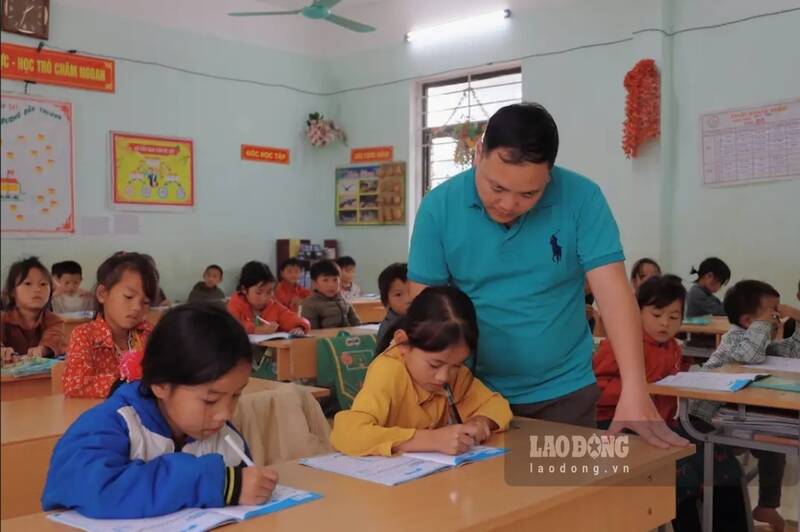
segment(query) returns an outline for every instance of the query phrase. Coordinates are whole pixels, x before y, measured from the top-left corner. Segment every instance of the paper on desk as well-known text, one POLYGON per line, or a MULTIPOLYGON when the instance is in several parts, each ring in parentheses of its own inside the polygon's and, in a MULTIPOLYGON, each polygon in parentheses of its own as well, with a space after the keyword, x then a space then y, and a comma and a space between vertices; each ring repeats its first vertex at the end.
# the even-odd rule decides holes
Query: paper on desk
POLYGON ((762 364, 749 364, 743 366, 745 367, 760 370, 767 370, 800 373, 800 359, 774 356, 766 356, 766 362, 762 364))
POLYGON ((680 387, 713 391, 737 391, 745 387, 756 380, 769 376, 769 373, 726 373, 716 372, 697 371, 693 372, 681 372, 666 377, 654 384, 667 386, 680 387))

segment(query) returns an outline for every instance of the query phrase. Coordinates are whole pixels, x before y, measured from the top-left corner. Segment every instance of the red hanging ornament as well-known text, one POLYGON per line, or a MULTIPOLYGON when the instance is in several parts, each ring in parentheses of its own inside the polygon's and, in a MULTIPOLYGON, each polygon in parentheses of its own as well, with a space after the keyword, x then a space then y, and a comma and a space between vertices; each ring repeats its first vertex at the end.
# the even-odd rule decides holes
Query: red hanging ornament
POLYGON ((656 138, 660 135, 660 84, 659 75, 654 59, 642 59, 625 75, 624 84, 627 91, 626 106, 626 117, 623 127, 623 139, 622 146, 627 158, 632 158, 637 156, 640 146, 648 140, 656 138))

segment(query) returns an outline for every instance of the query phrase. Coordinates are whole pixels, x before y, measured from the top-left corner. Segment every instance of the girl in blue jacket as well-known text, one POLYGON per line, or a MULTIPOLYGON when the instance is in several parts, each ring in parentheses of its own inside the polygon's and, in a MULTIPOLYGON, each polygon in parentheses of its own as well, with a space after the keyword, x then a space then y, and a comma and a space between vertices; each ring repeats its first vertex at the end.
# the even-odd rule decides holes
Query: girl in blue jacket
POLYGON ((144 355, 142 380, 122 385, 104 402, 83 414, 67 431, 55 447, 42 500, 44 510, 67 507, 93 518, 144 518, 170 513, 186 508, 265 503, 277 484, 277 473, 264 467, 246 467, 237 453, 225 440, 227 436, 248 453, 244 439, 229 422, 251 371, 251 348, 247 334, 238 322, 223 309, 203 304, 189 304, 172 309, 160 321, 151 336, 144 355))

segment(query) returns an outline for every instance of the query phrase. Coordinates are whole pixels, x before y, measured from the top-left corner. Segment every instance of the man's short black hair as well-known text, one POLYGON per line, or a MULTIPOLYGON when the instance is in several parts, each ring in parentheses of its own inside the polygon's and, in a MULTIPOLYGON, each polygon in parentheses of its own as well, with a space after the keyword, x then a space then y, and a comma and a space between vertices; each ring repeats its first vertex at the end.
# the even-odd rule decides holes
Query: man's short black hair
POLYGON ((547 163, 550 168, 554 166, 559 144, 558 130, 554 119, 542 105, 535 103, 521 103, 506 106, 500 109, 489 119, 483 139, 483 151, 486 157, 495 149, 503 148, 501 159, 505 162, 511 164, 534 163, 547 163))

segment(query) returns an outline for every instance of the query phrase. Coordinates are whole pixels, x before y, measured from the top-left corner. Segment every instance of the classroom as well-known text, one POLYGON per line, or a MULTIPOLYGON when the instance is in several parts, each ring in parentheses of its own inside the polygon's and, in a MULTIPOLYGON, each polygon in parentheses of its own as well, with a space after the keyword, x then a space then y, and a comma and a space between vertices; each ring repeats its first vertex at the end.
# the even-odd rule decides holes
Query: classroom
POLYGON ((797 531, 800 511, 800 75, 798 0, 232 0, 99 1, 89 0, 0 0, 0 262, 2 317, 0 516, 3 530, 138 529, 212 529, 227 523, 240 530, 350 530, 358 520, 371 530, 797 531))

